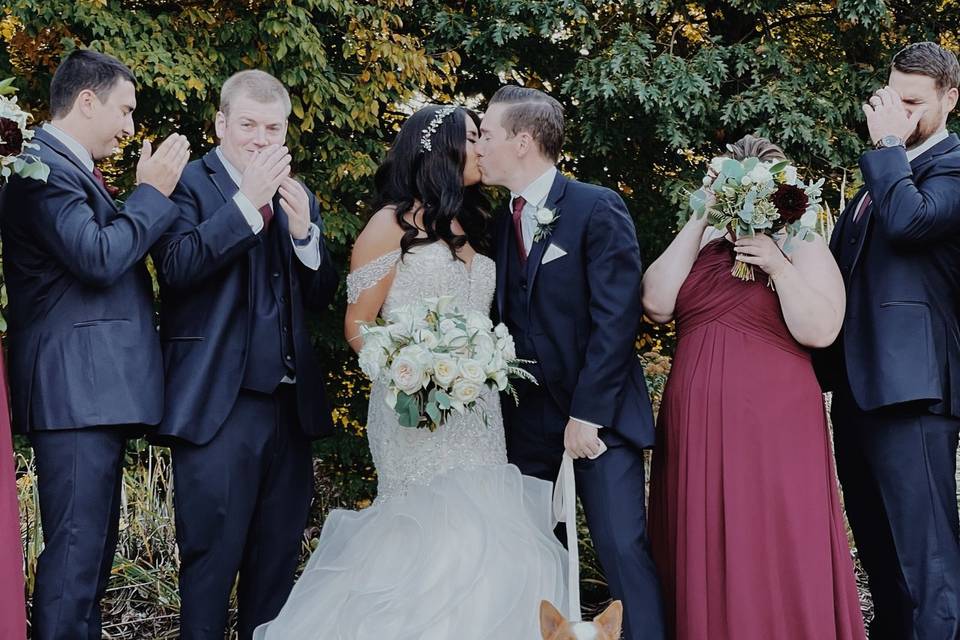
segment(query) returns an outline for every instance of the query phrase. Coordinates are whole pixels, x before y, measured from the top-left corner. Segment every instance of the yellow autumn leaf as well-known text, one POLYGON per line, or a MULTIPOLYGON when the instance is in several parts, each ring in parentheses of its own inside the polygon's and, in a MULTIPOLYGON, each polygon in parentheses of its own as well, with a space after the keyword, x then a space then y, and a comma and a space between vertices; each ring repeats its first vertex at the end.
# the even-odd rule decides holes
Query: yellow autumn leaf
POLYGON ((203 92, 205 88, 205 83, 194 76, 187 79, 185 84, 187 89, 195 89, 199 93, 203 92))

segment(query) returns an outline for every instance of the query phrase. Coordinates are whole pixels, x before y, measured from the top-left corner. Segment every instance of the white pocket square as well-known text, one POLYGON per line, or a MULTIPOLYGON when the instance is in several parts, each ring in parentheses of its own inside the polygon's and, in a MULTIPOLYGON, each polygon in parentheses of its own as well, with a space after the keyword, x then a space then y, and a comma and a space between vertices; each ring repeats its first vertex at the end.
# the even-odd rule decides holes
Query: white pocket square
POLYGON ((541 264, 545 264, 567 255, 567 252, 557 245, 555 244, 550 244, 546 250, 541 264))

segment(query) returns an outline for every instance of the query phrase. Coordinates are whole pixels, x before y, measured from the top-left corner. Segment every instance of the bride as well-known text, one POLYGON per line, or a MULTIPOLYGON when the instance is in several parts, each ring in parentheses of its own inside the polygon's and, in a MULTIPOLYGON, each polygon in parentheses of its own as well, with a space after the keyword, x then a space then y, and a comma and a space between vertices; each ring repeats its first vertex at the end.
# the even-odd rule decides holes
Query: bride
MULTIPOLYGON (((371 388, 367 433, 378 476, 378 496, 372 507, 358 512, 332 511, 325 524, 318 545, 278 618, 256 629, 255 640, 475 640, 490 639, 533 640, 539 637, 538 604, 544 598, 558 604, 566 603, 565 552, 552 534, 550 483, 523 476, 507 461, 498 393, 486 390, 479 403, 487 417, 455 414, 435 432, 401 427, 385 400, 386 386, 376 381, 371 388)), ((452 295, 459 307, 489 313, 495 288, 495 264, 481 252, 487 248, 486 216, 474 146, 478 135, 478 115, 462 107, 427 105, 404 123, 376 177, 376 211, 355 243, 347 283, 346 338, 356 352, 363 343, 358 323, 373 321, 377 315, 426 298, 452 295)))

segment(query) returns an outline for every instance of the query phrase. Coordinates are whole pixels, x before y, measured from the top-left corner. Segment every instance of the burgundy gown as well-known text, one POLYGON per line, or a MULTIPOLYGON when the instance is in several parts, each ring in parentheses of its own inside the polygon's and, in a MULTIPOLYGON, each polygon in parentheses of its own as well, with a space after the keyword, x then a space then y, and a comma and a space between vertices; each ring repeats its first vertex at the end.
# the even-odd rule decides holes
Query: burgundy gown
POLYGON ((22 554, 16 486, 5 369, 0 350, 0 639, 23 640, 26 636, 24 593, 24 582, 22 570, 22 554))
POLYGON ((785 324, 776 294, 766 286, 766 278, 759 269, 757 282, 744 282, 730 275, 733 259, 730 243, 722 239, 705 245, 679 293, 676 306, 678 345, 660 411, 651 485, 650 532, 653 551, 662 583, 670 636, 682 640, 863 640, 865 633, 835 479, 822 396, 808 352, 793 339, 785 324))

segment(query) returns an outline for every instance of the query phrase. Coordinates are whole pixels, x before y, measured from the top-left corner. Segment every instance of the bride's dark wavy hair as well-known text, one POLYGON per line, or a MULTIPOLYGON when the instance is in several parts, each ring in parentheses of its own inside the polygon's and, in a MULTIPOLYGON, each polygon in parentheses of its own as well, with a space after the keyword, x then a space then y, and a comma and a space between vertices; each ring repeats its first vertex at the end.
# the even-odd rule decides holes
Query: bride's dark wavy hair
POLYGON ((420 109, 406 120, 375 175, 375 195, 371 205, 374 212, 390 205, 395 207, 397 224, 405 231, 400 243, 402 256, 414 247, 444 240, 455 258, 460 259, 456 252, 468 242, 479 253, 489 253, 489 203, 479 184, 465 187, 463 177, 466 160, 466 118, 471 118, 479 129, 480 117, 472 111, 461 106, 445 117, 429 138, 431 149, 427 150, 421 145, 424 132, 443 106, 430 104, 420 109), (422 206, 422 230, 403 217, 413 209, 418 200, 422 206), (459 221, 465 235, 455 234, 450 226, 454 218, 459 221), (421 231, 426 233, 426 237, 417 237, 421 231))

